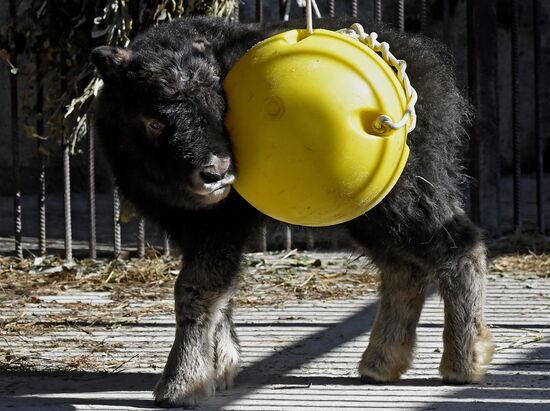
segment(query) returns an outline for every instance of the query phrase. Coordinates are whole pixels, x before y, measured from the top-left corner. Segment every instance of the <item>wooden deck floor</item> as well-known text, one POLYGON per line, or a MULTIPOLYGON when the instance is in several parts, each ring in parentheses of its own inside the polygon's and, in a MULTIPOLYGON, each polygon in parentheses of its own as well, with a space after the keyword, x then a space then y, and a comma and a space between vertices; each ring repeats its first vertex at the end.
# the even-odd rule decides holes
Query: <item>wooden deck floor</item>
MULTIPOLYGON (((276 306, 238 309, 236 321, 242 344, 242 370, 234 388, 204 401, 200 410, 306 410, 377 409, 468 410, 550 410, 550 280, 538 278, 517 278, 506 276, 491 276, 488 282, 488 300, 486 312, 498 348, 485 380, 479 385, 443 386, 437 373, 442 346, 442 301, 432 293, 423 312, 418 331, 418 349, 414 366, 398 383, 391 385, 360 385, 356 373, 356 364, 367 343, 376 308, 376 296, 371 296, 345 301, 290 302, 276 306)), ((107 372, 81 372, 54 374, 47 371, 5 371, 0 374, 0 409, 35 410, 138 410, 154 409, 151 392, 170 347, 174 331, 172 314, 141 317, 133 324, 107 328, 99 322, 70 332, 50 332, 36 336, 21 335, 0 337, 0 347, 13 353, 56 363, 60 358, 82 354, 107 363, 119 361, 120 366, 107 372), (41 349, 53 340, 67 341, 55 349, 41 349), (97 349, 108 345, 110 350, 97 349)), ((110 302, 108 293, 64 293, 59 296, 42 297, 39 303, 27 305, 26 310, 38 316, 52 310, 63 310, 63 305, 85 300, 101 305, 110 302)), ((0 313, 3 318, 11 313, 0 313)))

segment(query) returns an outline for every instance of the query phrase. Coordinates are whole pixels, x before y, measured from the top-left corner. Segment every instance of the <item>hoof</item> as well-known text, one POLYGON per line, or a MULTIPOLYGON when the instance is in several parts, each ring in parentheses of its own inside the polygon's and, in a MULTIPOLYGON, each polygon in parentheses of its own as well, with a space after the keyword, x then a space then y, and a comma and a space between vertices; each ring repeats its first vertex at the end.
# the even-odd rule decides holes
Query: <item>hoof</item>
POLYGON ((360 375, 360 381, 362 384, 377 385, 382 385, 387 383, 389 382, 385 381, 378 380, 370 376, 366 375, 362 375, 361 377, 360 375))
POLYGON ((229 367, 220 375, 216 377, 216 391, 223 391, 233 387, 234 380, 239 371, 238 366, 234 365, 229 367))
POLYGON ((358 369, 359 371, 361 382, 367 384, 380 384, 391 383, 396 381, 400 379, 401 374, 400 369, 388 370, 382 370, 382 367, 378 367, 378 369, 365 365, 362 360, 360 364, 358 369))
POLYGON ((488 328, 484 327, 479 334, 473 348, 473 354, 470 362, 458 362, 451 356, 447 356, 444 351, 440 366, 439 371, 443 379, 443 384, 450 385, 460 385, 476 383, 480 382, 484 375, 486 370, 481 366, 489 363, 492 359, 495 348, 491 338, 491 334, 488 328))
POLYGON ((155 405, 164 408, 179 408, 192 409, 197 408, 200 399, 213 394, 215 390, 212 382, 208 381, 193 384, 192 386, 176 379, 169 380, 162 378, 154 389, 155 405))

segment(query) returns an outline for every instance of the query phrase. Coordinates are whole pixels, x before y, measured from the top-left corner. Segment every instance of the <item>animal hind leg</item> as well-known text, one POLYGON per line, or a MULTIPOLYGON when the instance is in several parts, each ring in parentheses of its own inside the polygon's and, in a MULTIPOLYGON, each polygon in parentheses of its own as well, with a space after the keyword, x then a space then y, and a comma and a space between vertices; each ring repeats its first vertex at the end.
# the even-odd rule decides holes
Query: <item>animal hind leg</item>
POLYGON ((479 381, 485 372, 482 365, 491 362, 494 349, 490 331, 486 325, 483 316, 485 277, 487 271, 486 250, 479 236, 478 229, 464 216, 456 216, 445 228, 446 234, 453 239, 454 247, 445 260, 441 262, 437 275, 439 284, 439 289, 444 301, 445 319, 443 337, 444 348, 439 370, 445 382, 450 383, 466 383, 479 381))

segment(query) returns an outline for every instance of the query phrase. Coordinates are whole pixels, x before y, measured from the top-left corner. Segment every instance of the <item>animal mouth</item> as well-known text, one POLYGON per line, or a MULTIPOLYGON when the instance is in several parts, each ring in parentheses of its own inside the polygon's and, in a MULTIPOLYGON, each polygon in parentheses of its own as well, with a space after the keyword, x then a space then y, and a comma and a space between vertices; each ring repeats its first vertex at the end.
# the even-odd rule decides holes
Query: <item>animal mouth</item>
POLYGON ((226 198, 231 190, 231 185, 235 182, 236 178, 234 174, 228 174, 223 179, 210 183, 194 184, 189 187, 189 191, 196 195, 202 204, 208 205, 210 204, 214 204, 226 198))

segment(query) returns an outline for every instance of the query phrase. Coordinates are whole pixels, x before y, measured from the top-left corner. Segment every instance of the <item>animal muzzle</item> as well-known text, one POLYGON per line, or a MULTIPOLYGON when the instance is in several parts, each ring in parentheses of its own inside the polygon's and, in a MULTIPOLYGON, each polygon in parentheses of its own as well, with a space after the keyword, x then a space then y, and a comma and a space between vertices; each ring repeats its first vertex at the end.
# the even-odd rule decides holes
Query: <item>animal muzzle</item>
POLYGON ((234 183, 236 177, 231 167, 232 163, 230 157, 224 156, 211 155, 209 161, 203 166, 195 170, 192 174, 190 188, 193 193, 200 195, 209 195, 234 183))

